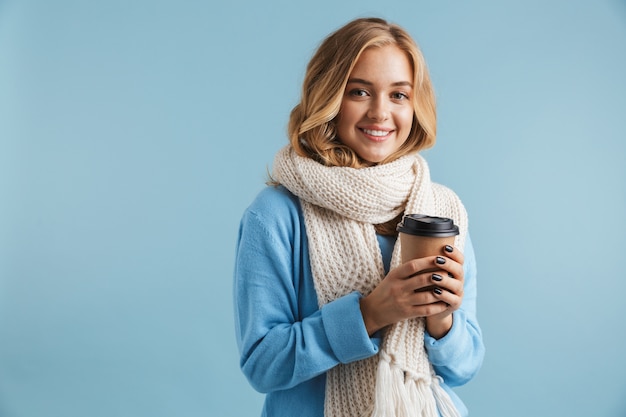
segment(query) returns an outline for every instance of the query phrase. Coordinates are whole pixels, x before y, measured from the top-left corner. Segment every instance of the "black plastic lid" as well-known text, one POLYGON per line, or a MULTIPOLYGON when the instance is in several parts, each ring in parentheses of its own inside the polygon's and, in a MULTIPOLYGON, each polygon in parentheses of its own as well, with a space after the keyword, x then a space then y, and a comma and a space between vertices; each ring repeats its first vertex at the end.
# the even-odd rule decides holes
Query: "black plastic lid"
POLYGON ((448 218, 430 216, 419 214, 406 214, 403 218, 402 222, 398 224, 397 229, 398 232, 414 235, 430 237, 446 237, 455 236, 459 234, 458 226, 454 225, 453 220, 448 218))

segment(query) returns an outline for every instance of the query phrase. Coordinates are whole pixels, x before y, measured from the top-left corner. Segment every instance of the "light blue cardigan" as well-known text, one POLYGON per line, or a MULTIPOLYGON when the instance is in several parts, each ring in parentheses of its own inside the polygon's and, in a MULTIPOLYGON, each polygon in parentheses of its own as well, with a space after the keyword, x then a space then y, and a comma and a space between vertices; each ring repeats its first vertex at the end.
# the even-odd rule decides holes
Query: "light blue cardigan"
MULTIPOLYGON (((241 221, 236 251, 236 261, 234 273, 234 297, 236 334, 240 355, 240 367, 252 386, 260 392, 267 393, 262 416, 273 417, 324 417, 325 372, 340 363, 349 363, 377 354, 381 340, 368 335, 363 322, 359 304, 361 294, 354 292, 331 302, 319 309, 310 267, 307 238, 299 200, 283 187, 266 187, 244 213, 241 221)), ((474 251, 468 234, 464 250, 465 260, 464 300, 461 308, 454 313, 453 326, 447 335, 438 340, 426 335, 425 343, 429 358, 436 371, 445 381, 442 385, 451 396, 462 415, 467 415, 467 408, 450 388, 468 382, 478 371, 482 363, 484 350, 481 331, 476 318, 476 271, 474 251)), ((379 243, 387 269, 395 238, 378 236, 379 243)))

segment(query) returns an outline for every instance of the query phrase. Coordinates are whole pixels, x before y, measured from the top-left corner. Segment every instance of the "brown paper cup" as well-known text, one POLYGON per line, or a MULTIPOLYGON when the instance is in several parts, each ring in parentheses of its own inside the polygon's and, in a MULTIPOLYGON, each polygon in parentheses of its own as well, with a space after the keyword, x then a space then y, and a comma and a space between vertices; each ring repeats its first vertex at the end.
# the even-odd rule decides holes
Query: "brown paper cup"
POLYGON ((405 233, 400 233, 399 235, 401 243, 401 258, 403 263, 413 259, 421 258, 429 256, 436 256, 443 255, 442 248, 446 245, 454 246, 455 236, 445 237, 431 237, 412 235, 405 233))
MULTIPOLYGON (((455 237, 459 233, 458 228, 451 219, 427 216, 416 214, 410 214, 403 217, 403 221, 398 226, 399 235, 401 247, 401 257, 402 263, 415 259, 431 256, 440 256, 445 254, 442 250, 445 245, 454 245, 455 237)), ((436 266, 421 271, 418 273, 431 272, 439 270, 436 266)), ((430 290, 435 286, 427 286, 418 291, 426 291, 430 290)))

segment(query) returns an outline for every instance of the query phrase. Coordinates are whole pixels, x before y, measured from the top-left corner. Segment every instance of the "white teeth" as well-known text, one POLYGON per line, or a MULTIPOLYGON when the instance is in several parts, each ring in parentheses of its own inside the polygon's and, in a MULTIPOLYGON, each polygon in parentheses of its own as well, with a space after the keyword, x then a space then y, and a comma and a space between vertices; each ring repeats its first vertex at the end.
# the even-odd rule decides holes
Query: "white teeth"
POLYGON ((376 136, 380 137, 385 136, 389 134, 389 131, 377 130, 362 129, 364 133, 365 133, 372 136, 376 136))

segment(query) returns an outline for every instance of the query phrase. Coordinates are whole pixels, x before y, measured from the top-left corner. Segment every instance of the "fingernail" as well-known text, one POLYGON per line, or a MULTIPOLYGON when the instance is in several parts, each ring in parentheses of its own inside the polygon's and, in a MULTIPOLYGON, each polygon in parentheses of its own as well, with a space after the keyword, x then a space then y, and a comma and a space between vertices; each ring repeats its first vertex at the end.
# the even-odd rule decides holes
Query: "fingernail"
POLYGON ((431 280, 438 281, 436 282, 442 281, 443 277, 440 275, 436 274, 432 274, 431 278, 433 279, 431 280))
POLYGON ((453 247, 449 245, 446 245, 444 249, 445 249, 446 252, 451 253, 453 252, 453 247))
POLYGON ((436 263, 439 264, 445 264, 446 261, 445 258, 438 256, 436 258, 436 263))
POLYGON ((448 277, 453 278, 454 278, 454 275, 451 273, 449 272, 447 273, 448 277))
POLYGON ((434 288, 433 291, 435 294, 440 295, 442 294, 442 290, 439 288, 434 288))

